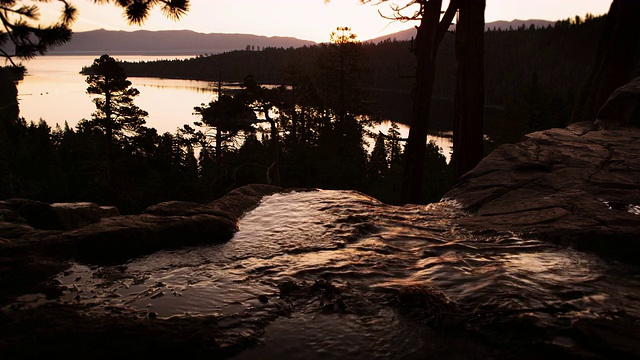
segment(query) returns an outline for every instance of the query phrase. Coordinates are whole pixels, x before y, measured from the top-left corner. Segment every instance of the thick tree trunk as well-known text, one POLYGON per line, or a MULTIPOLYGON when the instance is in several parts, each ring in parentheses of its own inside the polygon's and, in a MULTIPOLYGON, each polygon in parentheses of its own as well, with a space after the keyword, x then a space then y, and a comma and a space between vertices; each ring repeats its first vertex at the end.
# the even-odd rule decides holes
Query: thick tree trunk
POLYGON ((437 33, 442 5, 442 0, 432 0, 425 4, 425 10, 420 22, 415 40, 414 50, 417 61, 416 76, 416 82, 413 93, 413 107, 406 153, 406 159, 403 186, 403 200, 407 203, 420 203, 422 199, 422 189, 426 143, 435 75, 435 62, 438 44, 437 39, 437 33))
POLYGON ((11 78, 10 70, 0 68, 0 121, 15 121, 19 115, 19 108, 17 98, 18 91, 14 82, 11 78))
POLYGON ((414 53, 417 59, 416 84, 412 95, 413 107, 406 153, 405 168, 402 192, 402 198, 405 203, 421 203, 424 198, 422 188, 424 176, 424 167, 428 129, 435 76, 435 63, 438 48, 446 33, 455 15, 457 8, 457 0, 451 0, 445 13, 440 21, 442 5, 442 0, 429 0, 424 5, 424 9, 415 42, 414 53))
POLYGON ((631 79, 637 60, 637 52, 640 39, 640 0, 614 0, 607 16, 597 52, 594 66, 579 96, 572 118, 572 122, 589 121, 594 121, 598 111, 604 104, 610 95, 619 87, 625 84, 631 79))
POLYGON ((483 156, 484 80, 484 13, 486 4, 486 0, 459 0, 459 18, 456 28, 456 55, 458 63, 455 102, 453 155, 454 179, 457 179, 477 165, 483 156))
POLYGON ((10 135, 13 125, 19 117, 19 110, 17 98, 18 93, 17 88, 10 75, 8 70, 0 68, 0 198, 4 198, 13 195, 12 182, 13 175, 11 171, 10 160, 12 156, 10 135))

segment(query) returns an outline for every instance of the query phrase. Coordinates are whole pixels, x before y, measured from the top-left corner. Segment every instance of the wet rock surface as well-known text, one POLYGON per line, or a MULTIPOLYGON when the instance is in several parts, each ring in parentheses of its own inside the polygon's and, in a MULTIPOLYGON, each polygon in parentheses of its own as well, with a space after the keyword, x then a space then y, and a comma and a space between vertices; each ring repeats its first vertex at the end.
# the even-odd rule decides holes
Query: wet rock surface
POLYGON ((224 217, 233 221, 237 221, 240 216, 257 205, 262 197, 277 192, 282 191, 282 189, 276 186, 261 184, 253 184, 234 189, 223 197, 211 203, 203 204, 181 201, 170 201, 151 206, 145 210, 146 214, 161 216, 189 216, 199 214, 204 214, 224 217))
MULTIPOLYGON (((8 256, 0 266, 31 274, 34 287, 21 286, 21 296, 0 306, 0 358, 27 359, 40 357, 89 358, 171 357, 190 358, 382 359, 447 358, 470 359, 501 358, 528 359, 553 358, 635 358, 640 330, 640 273, 636 268, 606 261, 597 256, 534 239, 523 239, 510 232, 470 232, 453 224, 466 214, 451 203, 394 207, 353 191, 309 191, 272 194, 262 199, 259 205, 239 220, 239 229, 229 241, 163 250, 115 264, 98 264, 91 261, 50 262, 47 266, 30 267, 39 254, 18 263, 8 256)), ((165 215, 170 219, 185 215, 165 215)))
POLYGON ((552 129, 526 135, 522 142, 502 146, 488 156, 473 170, 463 176, 455 187, 444 197, 457 200, 472 215, 458 219, 457 224, 468 228, 507 231, 557 242, 635 263, 640 263, 640 151, 640 127, 624 127, 617 130, 593 130, 592 123, 578 123, 563 129, 552 129))
MULTIPOLYGON (((74 276, 72 287, 54 278, 56 274, 67 273, 70 266, 77 261, 89 264, 114 264, 125 263, 133 258, 160 250, 227 241, 237 229, 237 221, 242 214, 258 205, 262 196, 282 190, 276 186, 250 185, 235 190, 224 197, 208 204, 182 203, 172 202, 154 206, 147 214, 120 216, 115 208, 86 203, 49 204, 25 199, 12 199, 0 202, 0 359, 29 359, 40 357, 79 359, 111 359, 115 357, 161 357, 171 356, 195 358, 206 356, 231 356, 249 341, 247 334, 234 332, 232 324, 221 324, 217 316, 178 317, 160 320, 156 312, 120 309, 94 311, 95 304, 89 305, 80 303, 81 295, 76 295, 73 302, 60 300, 65 294, 78 292, 77 287, 84 279, 80 276, 74 276), (20 308, 9 304, 22 293, 25 299, 35 298, 36 307, 20 308)), ((118 270, 98 271, 98 278, 112 284, 123 279, 118 270)), ((165 285, 158 281, 147 298, 154 300, 165 295, 165 285)))
MULTIPOLYGON (((281 190, 277 187, 265 185, 250 185, 233 191, 226 196, 208 204, 190 204, 179 210, 165 210, 158 215, 147 214, 119 216, 115 207, 102 207, 92 203, 64 203, 50 204, 24 199, 11 199, 0 202, 0 289, 0 303, 28 290, 37 290, 42 288, 41 282, 59 272, 62 267, 68 267, 68 261, 73 259, 91 264, 111 264, 125 262, 136 257, 152 253, 157 250, 221 242, 229 239, 237 229, 238 218, 245 212, 257 206, 262 196, 281 190)), ((158 208, 169 208, 161 203, 158 208)))
POLYGON ((142 214, 107 218, 95 223, 76 230, 56 235, 46 239, 42 245, 61 256, 72 257, 81 261, 100 264, 124 262, 133 258, 160 250, 209 243, 221 242, 229 239, 237 229, 236 222, 223 217, 203 214, 188 216, 158 216, 142 214))
POLYGON ((281 190, 279 187, 257 184, 235 189, 223 197, 208 204, 202 204, 176 201, 158 204, 149 208, 145 214, 120 216, 116 207, 99 206, 93 203, 60 203, 50 204, 24 199, 11 199, 0 202, 3 217, 0 222, 0 248, 21 248, 26 252, 32 251, 41 252, 63 258, 71 258, 96 263, 110 263, 123 262, 135 257, 151 253, 158 250, 218 242, 229 239, 237 229, 237 221, 242 214, 256 206, 262 197, 281 190))

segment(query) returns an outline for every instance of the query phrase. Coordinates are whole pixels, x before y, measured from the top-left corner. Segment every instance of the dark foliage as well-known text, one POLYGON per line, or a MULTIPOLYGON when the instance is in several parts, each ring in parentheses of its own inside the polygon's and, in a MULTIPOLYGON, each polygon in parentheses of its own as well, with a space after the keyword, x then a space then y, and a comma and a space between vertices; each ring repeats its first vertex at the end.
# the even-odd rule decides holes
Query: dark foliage
MULTIPOLYGON (((0 22, 1 26, 0 35, 0 57, 3 57, 14 65, 14 59, 29 59, 39 55, 43 55, 54 48, 70 41, 72 34, 71 28, 78 15, 77 9, 69 0, 56 0, 60 5, 60 17, 58 21, 50 24, 41 23, 38 2, 51 2, 51 0, 25 1, 19 0, 1 0, 0 5, 0 22)), ((188 11, 190 4, 189 0, 94 0, 95 3, 111 3, 123 9, 124 15, 130 23, 140 24, 147 19, 151 10, 156 7, 160 8, 166 17, 173 19, 178 19, 188 11)))
MULTIPOLYGON (((594 58, 598 39, 605 18, 588 16, 577 24, 575 19, 560 20, 554 27, 538 28, 521 28, 509 30, 493 30, 485 32, 485 59, 487 101, 488 107, 502 107, 512 99, 516 93, 525 88, 533 74, 537 72, 539 84, 547 90, 561 95, 576 94, 588 74, 594 58)), ((252 74, 263 82, 273 84, 289 84, 291 68, 306 74, 313 73, 315 63, 322 51, 322 45, 296 48, 265 48, 260 51, 250 51, 242 50, 181 60, 163 60, 147 62, 123 63, 124 68, 130 76, 146 76, 217 81, 222 68, 222 80, 228 82, 241 82, 247 74, 252 74)), ((410 52, 411 42, 389 39, 378 44, 362 43, 363 58, 370 59, 367 63, 368 70, 362 81, 362 88, 391 90, 407 94, 412 90, 415 59, 410 52)), ((434 87, 434 97, 452 101, 455 88, 456 73, 453 34, 447 34, 440 47, 436 65, 438 70, 434 87)))
MULTIPOLYGON (((201 115, 201 122, 186 126, 175 134, 158 134, 155 129, 145 128, 140 120, 140 111, 119 111, 119 106, 133 107, 133 94, 125 75, 116 67, 101 72, 99 65, 113 65, 107 57, 101 57, 91 70, 88 79, 90 89, 99 96, 96 102, 98 109, 93 119, 81 121, 75 129, 69 127, 50 129, 45 122, 29 124, 17 117, 17 110, 0 123, 0 165, 3 170, 0 180, 0 197, 25 197, 49 202, 66 201, 90 201, 118 206, 123 213, 137 212, 152 204, 168 200, 208 201, 218 197, 235 187, 251 183, 276 183, 278 174, 282 187, 315 187, 333 189, 357 189, 389 202, 399 202, 398 190, 402 171, 402 148, 397 127, 390 130, 388 136, 379 139, 375 150, 370 156, 365 147, 365 125, 371 122, 354 91, 348 97, 329 99, 321 94, 325 91, 337 93, 352 88, 358 79, 345 75, 343 84, 315 84, 313 75, 291 67, 288 74, 291 85, 274 88, 261 86, 254 77, 246 77, 241 93, 221 95, 218 101, 195 107, 195 112, 201 115), (107 106, 106 95, 108 91, 114 106, 107 106), (105 121, 108 110, 112 113, 111 121, 105 121), (128 97, 127 101, 116 101, 118 96, 128 97)), ((446 174, 448 167, 438 148, 432 145, 427 167, 438 174, 446 174)), ((431 179, 429 200, 437 201, 448 187, 447 176, 438 175, 431 179)), ((325 56, 336 56, 339 64, 340 55, 327 45, 325 56)), ((355 51, 347 61, 359 62, 355 51)))
MULTIPOLYGON (((572 122, 585 121, 594 121, 599 110, 605 103, 610 95, 617 89, 638 75, 640 56, 640 2, 632 0, 613 0, 604 24, 602 33, 599 39, 596 59, 588 78, 579 96, 573 114, 572 122)), ((603 127, 615 127, 612 123, 603 127)), ((600 120, 598 126, 603 126, 600 120)))
MULTIPOLYGON (((492 140, 484 148, 488 151, 501 143, 516 141, 527 132, 546 128, 567 126, 577 95, 589 72, 595 57, 597 43, 605 18, 588 15, 556 22, 555 26, 540 28, 533 26, 507 30, 490 30, 485 33, 485 93, 486 99, 484 132, 492 140)), ((209 80, 218 80, 221 73, 223 81, 241 82, 248 72, 265 83, 293 85, 300 90, 309 84, 320 84, 316 63, 323 51, 323 46, 307 46, 299 48, 265 48, 260 51, 236 51, 215 55, 199 56, 193 59, 124 63, 123 67, 132 75, 209 80)), ((362 58, 368 59, 359 86, 366 91, 362 96, 370 115, 408 124, 411 105, 410 95, 414 80, 411 76, 415 74, 415 58, 410 52, 411 42, 390 39, 376 44, 361 43, 362 58)), ((453 102, 456 72, 455 59, 455 36, 448 33, 439 47, 429 130, 452 130, 453 102)), ((303 95, 316 104, 324 99, 320 91, 308 92, 303 95)), ((294 116, 289 124, 295 137, 302 135, 296 129, 297 121, 294 116)))
MULTIPOLYGON (((107 182, 104 132, 96 127, 50 129, 44 122, 29 124, 18 118, 15 88, 5 73, 0 85, 3 99, 0 126, 0 197, 18 196, 50 201, 91 200, 119 206, 124 212, 138 211, 155 202, 177 199, 203 201, 217 197, 234 187, 249 183, 274 181, 274 160, 278 155, 281 186, 289 187, 352 188, 366 192, 390 203, 399 203, 403 168, 403 146, 396 129, 390 129, 385 136, 377 136, 371 153, 364 149, 364 123, 377 111, 370 101, 373 91, 357 92, 358 97, 344 102, 344 118, 340 117, 340 98, 326 98, 316 59, 329 56, 339 60, 340 52, 331 55, 330 45, 289 49, 266 48, 260 51, 240 51, 186 60, 162 61, 123 65, 129 74, 217 80, 222 72, 223 80, 244 81, 248 73, 254 73, 254 85, 246 86, 243 94, 229 95, 229 102, 241 100, 259 116, 251 122, 263 119, 266 106, 278 113, 272 119, 277 138, 274 142, 270 123, 253 130, 243 127, 225 130, 226 115, 215 121, 207 109, 223 105, 203 105, 203 122, 215 133, 218 125, 232 137, 220 151, 193 136, 198 127, 186 126, 195 132, 184 131, 174 134, 158 134, 156 130, 143 127, 118 141, 111 154, 114 171, 107 182), (256 80, 287 85, 274 89, 258 85, 256 80)), ((487 119, 485 131, 495 143, 518 140, 523 133, 567 124, 578 88, 588 73, 602 19, 589 17, 583 21, 568 20, 544 29, 524 28, 507 31, 490 31, 485 34, 487 82, 487 119)), ((359 44, 351 63, 361 66, 363 73, 344 82, 345 89, 364 89, 381 88, 395 91, 392 106, 403 107, 397 102, 411 87, 412 80, 397 75, 411 73, 414 62, 409 51, 409 43, 390 40, 377 44, 359 44)), ((450 187, 452 174, 449 167, 435 145, 428 145, 425 163, 425 201, 435 201, 450 187)), ((444 59, 453 59, 453 38, 447 35, 441 46, 434 95, 444 104, 453 97, 455 68, 444 59)), ((435 117, 434 123, 454 116, 436 100, 434 107, 441 115, 435 117)), ((339 88, 331 89, 333 95, 341 93, 339 88)))

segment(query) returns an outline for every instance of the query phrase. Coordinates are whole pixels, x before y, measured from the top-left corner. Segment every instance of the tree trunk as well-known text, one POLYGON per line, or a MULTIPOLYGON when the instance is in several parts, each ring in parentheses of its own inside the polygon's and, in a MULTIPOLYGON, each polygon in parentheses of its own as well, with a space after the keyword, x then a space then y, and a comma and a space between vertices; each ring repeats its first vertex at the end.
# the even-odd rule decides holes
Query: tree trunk
POLYGON ((412 96, 413 104, 409 135, 407 145, 404 176, 403 181, 402 198, 405 203, 420 203, 424 199, 422 192, 424 164, 426 149, 426 144, 435 76, 435 63, 438 48, 446 33, 455 15, 457 8, 457 0, 451 0, 441 22, 440 18, 443 0, 430 0, 423 4, 424 8, 415 42, 414 53, 417 61, 416 82, 412 96))
POLYGON ((17 98, 18 93, 17 88, 10 75, 7 69, 0 68, 0 199, 14 195, 12 187, 12 170, 10 165, 10 158, 12 157, 11 144, 14 140, 10 138, 11 129, 19 116, 19 110, 17 98))
POLYGON ((292 144, 294 145, 298 145, 299 141, 298 140, 298 133, 297 129, 298 125, 298 115, 299 117, 297 110, 293 106, 291 119, 292 123, 291 128, 291 132, 292 144))
POLYGON ((266 120, 270 123, 271 141, 271 145, 274 159, 273 162, 274 180, 274 185, 279 186, 281 185, 280 177, 279 160, 279 136, 277 126, 275 120, 271 119, 268 113, 268 109, 265 109, 264 112, 266 120))
POLYGON ((19 108, 17 98, 18 93, 17 88, 14 82, 11 78, 11 72, 7 69, 0 68, 0 121, 15 121, 19 116, 19 108))
POLYGON ((112 117, 112 94, 108 89, 105 94, 105 134, 107 142, 106 147, 106 173, 107 195, 109 199, 111 192, 111 184, 113 165, 113 129, 114 127, 112 117))
POLYGON ((631 79, 637 60, 637 51, 640 40, 640 0, 614 0, 607 16, 597 52, 594 66, 581 92, 572 116, 572 122, 589 121, 594 121, 598 111, 604 104, 610 95, 619 87, 625 84, 631 79))
POLYGON ((417 60, 416 77, 416 83, 412 95, 413 99, 412 115, 406 153, 406 159, 403 186, 403 202, 408 203, 419 203, 421 200, 426 143, 435 75, 435 61, 438 44, 436 38, 442 4, 441 0, 431 0, 425 4, 425 10, 420 22, 415 40, 415 55, 417 60))
POLYGON ((215 149, 216 153, 216 157, 215 166, 216 174, 220 174, 222 169, 222 135, 221 131, 219 127, 217 127, 216 130, 216 145, 215 149))
POLYGON ((483 134, 484 100, 484 13, 486 4, 486 0, 459 0, 459 18, 456 28, 456 55, 458 64, 456 84, 453 153, 454 180, 458 178, 475 167, 483 157, 483 134))

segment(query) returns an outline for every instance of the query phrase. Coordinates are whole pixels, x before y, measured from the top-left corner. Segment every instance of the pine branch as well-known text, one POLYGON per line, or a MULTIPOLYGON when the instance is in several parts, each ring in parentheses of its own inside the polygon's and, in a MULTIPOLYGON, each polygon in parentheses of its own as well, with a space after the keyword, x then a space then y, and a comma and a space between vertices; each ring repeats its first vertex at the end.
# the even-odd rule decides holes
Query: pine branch
MULTIPOLYGON (((56 0, 61 6, 59 22, 51 24, 37 23, 41 20, 38 4, 23 5, 23 0, 0 0, 0 17, 1 27, 5 30, 0 32, 0 46, 10 42, 16 47, 13 54, 4 48, 0 49, 0 56, 14 64, 13 57, 28 59, 32 58, 39 54, 43 55, 54 48, 71 40, 71 26, 77 18, 77 8, 68 0, 56 0)), ((92 0, 97 4, 112 4, 124 9, 127 20, 133 24, 142 24, 148 17, 151 9, 156 6, 160 6, 164 15, 173 20, 179 20, 189 9, 191 0, 92 0)), ((48 3, 53 0, 37 0, 35 2, 48 3)))

